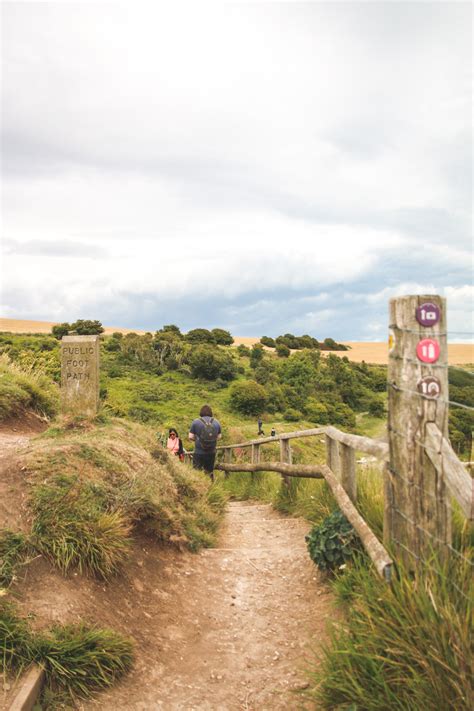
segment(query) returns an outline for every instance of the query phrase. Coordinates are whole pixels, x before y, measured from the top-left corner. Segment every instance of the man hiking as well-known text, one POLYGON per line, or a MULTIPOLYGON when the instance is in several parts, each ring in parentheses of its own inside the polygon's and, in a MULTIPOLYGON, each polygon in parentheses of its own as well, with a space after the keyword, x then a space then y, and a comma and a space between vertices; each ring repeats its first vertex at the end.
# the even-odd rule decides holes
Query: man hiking
POLYGON ((193 467, 204 471, 214 482, 214 466, 215 462, 217 441, 221 436, 221 426, 218 420, 213 417, 212 410, 209 405, 204 405, 200 411, 200 417, 194 420, 191 425, 189 433, 189 439, 195 442, 195 448, 193 454, 193 467))

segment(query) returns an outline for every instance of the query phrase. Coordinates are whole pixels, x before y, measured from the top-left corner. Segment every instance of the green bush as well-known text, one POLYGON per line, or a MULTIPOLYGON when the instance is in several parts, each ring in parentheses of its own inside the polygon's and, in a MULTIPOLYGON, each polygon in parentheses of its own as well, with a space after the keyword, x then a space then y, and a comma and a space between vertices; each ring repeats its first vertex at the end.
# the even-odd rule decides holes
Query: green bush
POLYGON ((187 332, 185 336, 185 340, 190 343, 202 343, 215 344, 216 342, 214 335, 207 329, 201 328, 197 328, 191 330, 187 332))
POLYGON ((231 386, 230 395, 230 404, 233 409, 245 415, 257 415, 265 410, 267 395, 263 386, 256 382, 257 381, 238 381, 231 386))
POLYGON ((278 357, 283 358, 287 358, 289 357, 291 352, 289 347, 286 345, 282 343, 278 343, 276 346, 276 353, 278 357))
POLYGON ((218 378, 227 381, 234 379, 236 375, 236 368, 235 363, 231 355, 215 347, 207 345, 200 345, 193 349, 189 357, 189 363, 192 375, 197 378, 209 380, 214 380, 218 378))
POLYGON ((360 549, 360 539, 350 523, 340 511, 335 511, 318 525, 314 526, 306 538, 308 550, 311 558, 320 570, 331 572, 339 568, 352 558, 355 552, 360 549))
POLYGON ((215 328, 210 332, 214 338, 215 342, 219 345, 231 345, 234 343, 234 339, 229 331, 219 328, 215 328))
POLYGON ((296 422, 302 419, 303 415, 300 411, 292 408, 288 408, 283 414, 283 418, 285 421, 292 422, 296 422))
POLYGON ((275 348, 276 344, 274 339, 270 337, 264 336, 263 335, 260 339, 260 343, 265 346, 273 348, 275 348))

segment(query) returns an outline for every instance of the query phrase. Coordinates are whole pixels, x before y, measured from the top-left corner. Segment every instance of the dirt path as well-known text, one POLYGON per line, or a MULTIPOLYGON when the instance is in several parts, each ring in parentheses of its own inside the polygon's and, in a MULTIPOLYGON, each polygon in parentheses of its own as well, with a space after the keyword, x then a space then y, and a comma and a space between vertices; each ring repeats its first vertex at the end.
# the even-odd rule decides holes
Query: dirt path
POLYGON ((146 711, 202 710, 217 711, 315 708, 305 705, 298 691, 305 687, 304 669, 310 663, 314 668, 314 658, 310 646, 323 638, 326 620, 332 613, 331 597, 327 587, 322 583, 306 551, 304 537, 309 527, 304 521, 280 516, 267 505, 230 502, 219 548, 205 550, 196 556, 185 555, 175 567, 167 590, 152 590, 151 610, 154 594, 162 602, 149 617, 145 639, 146 654, 141 654, 134 674, 108 694, 103 694, 84 709, 146 711))
MULTIPOLYGON (((106 583, 73 574, 65 578, 40 556, 32 561, 19 577, 14 590, 17 605, 37 629, 49 627, 52 622, 73 623, 84 621, 120 630, 135 639, 137 660, 133 672, 114 688, 77 707, 83 711, 237 711, 255 711, 315 708, 297 692, 306 686, 305 669, 316 665, 318 645, 325 635, 326 622, 334 613, 331 595, 308 556, 304 539, 309 527, 305 521, 281 516, 268 505, 244 502, 230 502, 217 548, 194 554, 157 545, 147 537, 136 535, 132 554, 121 574, 106 583)), ((17 458, 35 431, 24 426, 15 430, 0 429, 0 526, 28 530, 27 487, 17 458)))

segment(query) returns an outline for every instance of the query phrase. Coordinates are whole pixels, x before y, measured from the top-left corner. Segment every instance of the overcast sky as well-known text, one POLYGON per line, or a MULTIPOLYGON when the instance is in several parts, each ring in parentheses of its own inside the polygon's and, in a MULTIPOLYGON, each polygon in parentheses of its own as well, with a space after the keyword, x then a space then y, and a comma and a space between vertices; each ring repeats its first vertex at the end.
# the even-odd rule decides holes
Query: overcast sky
POLYGON ((286 332, 347 340, 386 340, 388 303, 393 294, 438 293, 448 297, 448 326, 454 341, 472 330, 472 119, 471 100, 472 4, 449 2, 293 2, 207 3, 164 3, 160 8, 138 3, 3 2, 2 197, 3 245, 1 311, 5 317, 64 321, 96 317, 107 325, 153 329, 174 322, 183 328, 225 327, 235 335, 276 335, 286 332))

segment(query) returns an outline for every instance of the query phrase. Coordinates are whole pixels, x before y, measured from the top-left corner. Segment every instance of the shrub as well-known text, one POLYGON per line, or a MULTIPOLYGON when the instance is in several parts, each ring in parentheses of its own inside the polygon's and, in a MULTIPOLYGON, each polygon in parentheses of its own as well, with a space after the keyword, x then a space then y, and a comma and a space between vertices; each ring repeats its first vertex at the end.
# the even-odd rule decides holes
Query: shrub
POLYGON ((188 331, 184 339, 190 343, 202 343, 215 344, 216 342, 214 337, 212 333, 208 329, 199 328, 188 331))
POLYGON ((79 319, 70 326, 72 332, 76 333, 78 335, 98 335, 104 332, 104 329, 100 321, 96 320, 87 320, 79 319))
POLYGON ((253 369, 260 365, 263 360, 264 356, 264 350, 262 344, 254 344, 250 352, 250 365, 253 369))
POLYGON ((379 418, 383 418, 385 415, 385 409, 383 401, 378 399, 374 397, 370 402, 369 405, 368 411, 371 416, 379 418))
POLYGON ((286 345, 282 343, 278 343, 276 346, 276 353, 278 357, 283 358, 288 358, 290 355, 290 348, 286 345))
POLYGON ((288 408, 284 413, 282 418, 286 421, 291 422, 296 422, 302 419, 302 413, 298 410, 292 408, 288 408))
POLYGON ((52 327, 52 335, 59 340, 64 336, 68 335, 68 334, 71 329, 71 325, 67 322, 63 322, 52 327))
POLYGON ((306 537, 307 545, 310 556, 320 570, 332 572, 353 557, 355 551, 360 550, 360 540, 352 526, 340 511, 335 511, 320 524, 314 527, 306 537))
POLYGON ((218 378, 227 381, 234 379, 236 374, 236 367, 233 359, 231 355, 209 345, 202 345, 193 349, 189 357, 189 363, 192 375, 197 378, 201 378, 209 380, 214 380, 218 378))
POLYGON ((266 392, 262 385, 254 381, 240 381, 232 384, 230 395, 230 404, 233 409, 247 415, 257 415, 265 409, 267 398, 266 392))
POLYGON ((265 346, 273 348, 275 348, 276 344, 274 339, 270 337, 264 336, 263 335, 260 339, 260 343, 265 346))
POLYGON ((237 346, 237 351, 241 357, 242 356, 249 357, 250 355, 250 349, 246 346, 243 344, 239 344, 238 348, 237 346))
POLYGON ((214 328, 211 332, 213 337, 215 341, 218 345, 231 345, 234 343, 234 339, 230 333, 230 332, 223 329, 218 328, 214 328))

